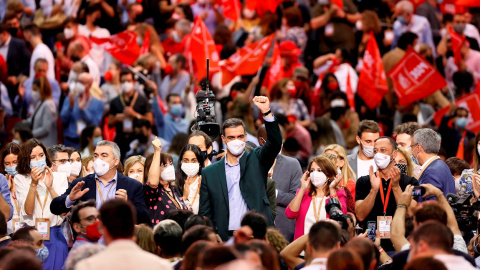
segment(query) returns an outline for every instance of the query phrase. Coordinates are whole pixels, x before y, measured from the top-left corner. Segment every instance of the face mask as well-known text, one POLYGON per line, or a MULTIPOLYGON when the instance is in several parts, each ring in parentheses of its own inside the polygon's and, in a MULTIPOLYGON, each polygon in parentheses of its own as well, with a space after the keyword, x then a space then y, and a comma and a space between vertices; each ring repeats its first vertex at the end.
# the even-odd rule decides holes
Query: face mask
POLYGON ((399 16, 398 18, 397 16, 397 20, 403 25, 407 25, 406 19, 402 16, 399 16))
POLYGON ((310 174, 310 178, 313 185, 318 188, 318 187, 322 187, 327 182, 327 178, 325 174, 322 172, 315 171, 311 173, 310 174))
POLYGON ((466 127, 468 120, 466 117, 459 117, 461 118, 457 118, 455 123, 457 127, 462 129, 466 127))
POLYGON ((133 89, 134 91, 134 84, 131 82, 124 82, 123 84, 122 82, 121 88, 121 92, 124 93, 130 93, 133 89))
POLYGON ((8 175, 13 176, 15 176, 17 173, 16 169, 17 165, 10 167, 5 167, 5 171, 8 175))
POLYGON ((250 20, 254 18, 255 14, 255 11, 254 10, 244 9, 242 13, 243 13, 243 15, 245 18, 250 20))
POLYGON ((407 174, 407 165, 405 164, 399 164, 398 163, 394 164, 394 165, 399 168, 402 174, 407 174))
POLYGON ((12 143, 14 143, 18 145, 20 145, 20 142, 18 140, 14 139, 13 141, 12 139, 12 143))
POLYGON ((342 172, 341 169, 337 169, 337 175, 341 175, 342 172))
POLYGON ((391 163, 391 159, 390 156, 382 153, 376 153, 374 157, 374 161, 376 165, 379 169, 384 169, 391 163))
POLYGON ((170 106, 170 113, 175 116, 177 117, 181 117, 181 116, 183 112, 183 106, 180 104, 177 104, 170 106))
POLYGON ((327 84, 327 88, 331 91, 336 91, 338 88, 338 82, 330 82, 327 84))
POLYGON ((161 178, 162 180, 170 182, 175 181, 175 172, 174 167, 173 165, 169 165, 168 167, 164 169, 161 173, 161 178))
POLYGON ((207 161, 208 157, 208 152, 206 151, 202 151, 202 156, 203 154, 204 161, 207 161))
POLYGON ((97 242, 102 236, 102 235, 99 230, 100 221, 98 219, 96 222, 90 225, 86 226, 86 237, 90 240, 94 242, 97 242))
POLYGON ((85 87, 82 83, 76 82, 78 83, 71 83, 73 84, 73 88, 69 88, 74 91, 72 92, 75 93, 76 96, 78 96, 84 93, 86 89, 85 87))
POLYGON ((192 177, 198 174, 200 166, 200 164, 198 163, 182 163, 181 168, 184 173, 188 176, 192 177))
POLYGON ((135 179, 141 182, 143 182, 143 175, 142 175, 138 173, 134 173, 136 174, 131 174, 127 176, 134 179, 135 179))
POLYGON ((477 145, 477 151, 480 156, 480 145, 477 145))
POLYGON ((172 36, 175 42, 177 43, 181 43, 182 39, 178 36, 178 32, 175 30, 173 31, 172 32, 172 36))
POLYGON ((45 168, 47 164, 46 163, 46 159, 42 159, 40 160, 31 161, 30 164, 30 168, 36 167, 41 169, 43 171, 45 168))
POLYGON ((104 175, 111 169, 110 166, 111 163, 108 163, 99 158, 97 158, 94 162, 93 167, 94 171, 98 176, 102 176, 104 175))
POLYGON ((181 19, 181 17, 178 13, 174 12, 171 17, 172 19, 177 20, 181 19))
POLYGON ((46 260, 49 255, 49 251, 47 247, 45 245, 43 248, 39 249, 36 250, 36 255, 37 257, 42 263, 46 260))
POLYGON ((458 23, 460 24, 453 25, 452 27, 454 31, 455 32, 460 35, 464 35, 463 34, 465 30, 466 25, 462 23, 458 23))
POLYGON ((237 139, 233 141, 227 143, 227 147, 231 154, 235 156, 238 156, 243 153, 243 152, 245 148, 245 142, 244 142, 237 139))
POLYGON ((73 62, 79 62, 80 61, 80 57, 71 55, 70 57, 73 62))
POLYGON ((288 90, 289 96, 292 98, 294 98, 297 92, 297 90, 295 86, 293 85, 292 85, 287 88, 288 90))
POLYGON ((81 162, 77 161, 71 163, 71 170, 70 175, 75 176, 75 177, 79 176, 81 170, 81 166, 82 166, 81 162))
POLYGON ((76 72, 72 71, 71 70, 69 77, 69 81, 76 81, 78 77, 78 74, 76 72))
POLYGON ((74 35, 74 31, 72 29, 68 28, 64 28, 64 35, 65 39, 68 39, 66 40, 73 38, 74 35))
POLYGON ((12 37, 16 37, 18 32, 19 28, 11 27, 13 28, 9 28, 7 29, 9 33, 12 37))
POLYGON ((143 40, 141 39, 142 38, 137 36, 136 40, 137 44, 141 47, 143 43, 143 40))
POLYGON ((40 100, 41 97, 39 92, 38 91, 34 91, 32 90, 31 94, 32 100, 36 102, 40 100))
POLYGON ((98 143, 104 139, 100 136, 101 137, 97 137, 93 138, 92 144, 95 146, 97 146, 98 143))
POLYGON ((372 146, 367 146, 363 145, 363 143, 361 143, 362 145, 362 151, 366 157, 371 158, 374 156, 374 147, 372 146))
POLYGON ((59 172, 66 173, 68 177, 70 174, 72 169, 71 168, 71 163, 69 162, 64 163, 66 164, 57 165, 57 172, 59 172))

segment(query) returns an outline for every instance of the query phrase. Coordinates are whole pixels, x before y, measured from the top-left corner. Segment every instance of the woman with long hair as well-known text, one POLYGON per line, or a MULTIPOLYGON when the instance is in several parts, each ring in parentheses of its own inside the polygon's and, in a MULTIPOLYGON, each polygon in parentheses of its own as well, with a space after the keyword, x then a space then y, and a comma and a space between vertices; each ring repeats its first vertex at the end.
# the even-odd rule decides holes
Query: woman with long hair
POLYGON ((81 156, 89 156, 94 154, 95 149, 96 145, 98 142, 103 140, 102 135, 102 131, 99 126, 92 125, 88 125, 82 132, 80 138, 80 149, 81 156))
POLYGON ((343 187, 347 187, 351 193, 355 198, 355 188, 357 179, 355 173, 348 163, 347 158, 347 153, 344 147, 337 144, 330 144, 325 149, 325 153, 333 154, 338 157, 338 162, 337 166, 340 170, 342 177, 342 181, 338 184, 343 187))
POLYGON ((199 195, 201 183, 201 171, 204 167, 204 162, 201 149, 197 146, 192 144, 187 144, 182 150, 180 154, 176 172, 176 184, 181 194, 183 194, 183 200, 191 211, 198 215, 199 205, 199 195))
POLYGON ((16 195, 16 190, 15 185, 14 178, 17 174, 18 157, 20 153, 20 146, 17 144, 12 142, 5 145, 2 149, 0 154, 1 158, 0 167, 0 173, 4 174, 8 182, 8 186, 10 191, 11 200, 13 205, 13 212, 12 219, 7 222, 7 233, 10 234, 14 232, 19 229, 19 221, 20 207, 16 195))
POLYGON ((301 125, 305 127, 309 127, 311 121, 308 109, 307 108, 302 100, 294 98, 297 91, 294 81, 291 79, 280 79, 272 88, 270 93, 270 97, 271 101, 270 106, 272 113, 275 114, 279 113, 285 115, 285 116, 294 115, 301 125))

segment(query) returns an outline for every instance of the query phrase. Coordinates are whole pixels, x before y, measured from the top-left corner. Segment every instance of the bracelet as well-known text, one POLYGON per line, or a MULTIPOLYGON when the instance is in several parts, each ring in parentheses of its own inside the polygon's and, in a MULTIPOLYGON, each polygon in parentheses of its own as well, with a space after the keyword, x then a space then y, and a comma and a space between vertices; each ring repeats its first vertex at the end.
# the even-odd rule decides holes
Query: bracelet
POLYGON ((396 206, 398 207, 396 208, 403 208, 407 209, 407 206, 402 204, 400 204, 396 206))
POLYGON ((380 254, 383 252, 384 252, 384 250, 381 246, 378 250, 380 254))
POLYGON ((264 117, 271 113, 271 109, 270 108, 267 112, 263 113, 263 115, 264 117))

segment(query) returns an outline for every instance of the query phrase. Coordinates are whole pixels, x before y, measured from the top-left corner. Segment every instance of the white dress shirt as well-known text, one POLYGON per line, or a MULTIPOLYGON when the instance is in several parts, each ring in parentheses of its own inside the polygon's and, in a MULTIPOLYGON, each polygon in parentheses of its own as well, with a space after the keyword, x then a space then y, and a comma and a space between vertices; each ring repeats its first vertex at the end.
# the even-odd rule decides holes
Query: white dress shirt
POLYGON ((8 50, 9 50, 9 46, 11 39, 11 37, 10 34, 7 40, 4 44, 0 46, 0 53, 3 57, 5 61, 7 60, 8 50))

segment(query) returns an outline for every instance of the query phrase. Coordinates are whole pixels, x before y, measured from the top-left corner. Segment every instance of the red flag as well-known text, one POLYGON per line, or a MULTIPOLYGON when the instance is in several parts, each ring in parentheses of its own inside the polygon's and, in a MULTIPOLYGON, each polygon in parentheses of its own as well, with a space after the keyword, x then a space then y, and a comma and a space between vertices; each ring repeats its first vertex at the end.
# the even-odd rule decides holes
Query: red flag
POLYGON ((140 49, 140 55, 145 55, 143 54, 149 53, 150 43, 150 33, 148 29, 147 29, 145 33, 145 36, 143 41, 142 46, 140 49))
POLYGON ((371 109, 375 108, 381 101, 383 99, 384 95, 388 93, 388 88, 386 80, 384 68, 382 60, 374 34, 371 31, 370 37, 365 50, 363 60, 363 65, 360 74, 357 90, 357 94, 363 99, 367 106, 371 109))
POLYGON ((240 4, 239 0, 222 0, 223 12, 224 17, 236 22, 240 17, 241 4, 240 4))
POLYGON ((133 32, 127 30, 107 38, 100 38, 90 37, 90 40, 98 45, 122 63, 129 65, 131 65, 136 61, 140 54, 140 48, 136 40, 137 35, 133 32))
POLYGON ((438 110, 434 113, 434 117, 433 119, 436 126, 439 127, 444 116, 450 109, 451 105, 448 105, 438 110))
POLYGON ((463 58, 460 51, 462 46, 465 41, 465 38, 453 31, 452 26, 449 26, 448 29, 449 34, 451 39, 452 45, 452 49, 454 57, 455 63, 458 66, 462 60, 463 58))
MULTIPOLYGON (((466 129, 476 133, 480 131, 480 92, 476 91, 459 98, 455 102, 456 106, 466 108, 469 112, 469 114, 466 129)), ((434 117, 435 124, 438 126, 441 124, 441 121, 446 113, 450 110, 451 105, 448 105, 435 112, 434 117)))
POLYGON ((392 80, 395 91, 399 99, 399 105, 406 105, 428 96, 447 85, 447 83, 440 73, 420 55, 412 49, 409 49, 399 63, 387 74, 392 80))
POLYGON ((350 72, 348 71, 347 75, 346 88, 346 93, 349 105, 352 110, 355 110, 355 100, 353 90, 351 86, 350 76, 350 72))
POLYGON ((255 10, 257 15, 257 17, 261 18, 267 11, 269 11, 275 14, 277 6, 283 1, 279 0, 259 0, 261 1, 253 0, 246 0, 245 7, 249 10, 255 10))
POLYGON ((341 10, 343 7, 343 0, 330 0, 332 1, 330 2, 336 4, 341 10))
POLYGON ((201 18, 197 16, 195 19, 194 26, 191 33, 188 38, 186 47, 185 49, 186 57, 192 59, 194 63, 196 77, 199 81, 206 77, 206 59, 209 58, 210 60, 210 72, 214 73, 219 71, 219 57, 218 53, 216 49, 215 43, 209 32, 201 18))
POLYGON ((275 34, 273 34, 260 40, 254 43, 239 50, 227 59, 225 63, 221 66, 222 74, 222 85, 228 84, 235 76, 240 75, 251 75, 256 73, 263 63, 265 57, 268 52, 275 34))
POLYGON ((444 14, 461 14, 465 13, 465 7, 458 5, 455 2, 458 0, 445 0, 440 4, 439 5, 440 11, 444 14))
POLYGON ((268 71, 268 89, 270 90, 273 85, 277 82, 283 78, 284 74, 283 75, 283 70, 281 58, 281 53, 279 47, 277 43, 275 43, 273 53, 272 59, 272 63, 268 71))
POLYGON ((460 6, 473 7, 480 7, 480 1, 476 0, 457 0, 456 3, 456 5, 460 6))

